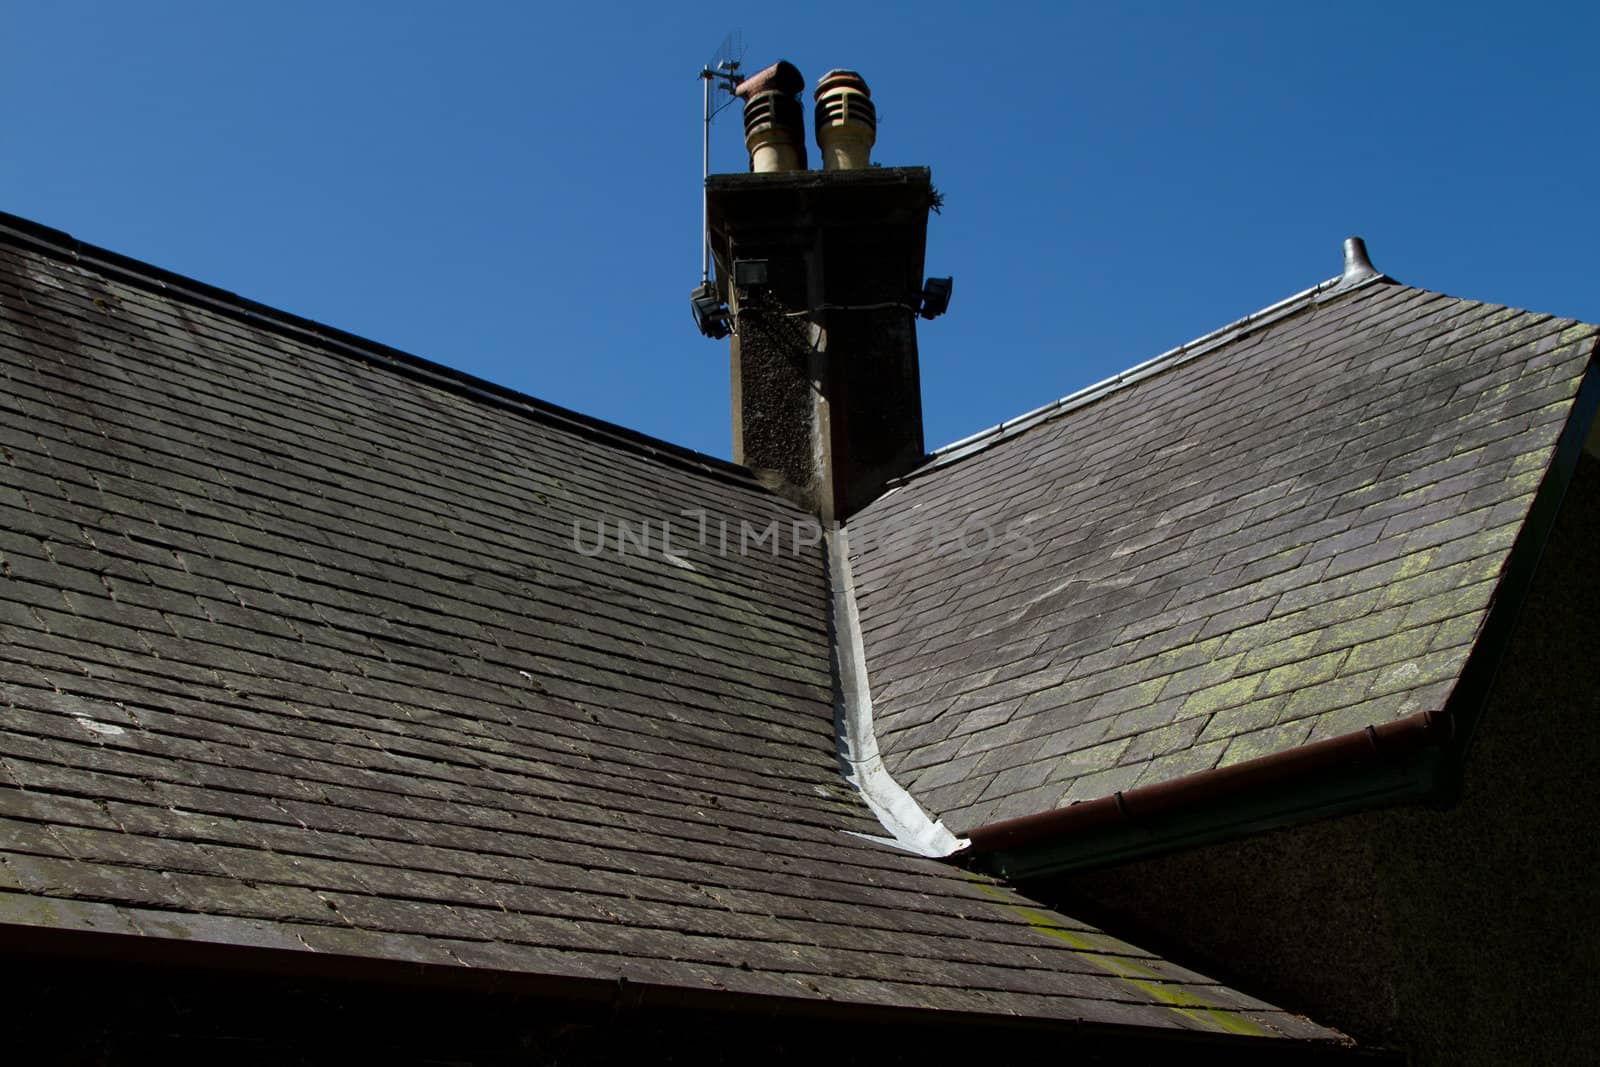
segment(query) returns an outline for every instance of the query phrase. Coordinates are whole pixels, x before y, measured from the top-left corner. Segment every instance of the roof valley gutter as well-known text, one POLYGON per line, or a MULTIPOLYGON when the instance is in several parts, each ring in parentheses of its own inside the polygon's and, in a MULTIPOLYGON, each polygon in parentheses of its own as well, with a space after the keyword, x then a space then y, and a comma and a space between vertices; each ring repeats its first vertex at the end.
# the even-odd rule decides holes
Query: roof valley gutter
POLYGON ((968 842, 954 836, 941 822, 931 818, 901 785, 894 780, 884 765, 875 737, 871 696, 849 557, 848 532, 836 525, 826 532, 830 586, 830 634, 835 673, 835 730, 842 773, 862 797, 891 837, 883 838, 860 835, 924 856, 940 859, 968 846, 968 842))

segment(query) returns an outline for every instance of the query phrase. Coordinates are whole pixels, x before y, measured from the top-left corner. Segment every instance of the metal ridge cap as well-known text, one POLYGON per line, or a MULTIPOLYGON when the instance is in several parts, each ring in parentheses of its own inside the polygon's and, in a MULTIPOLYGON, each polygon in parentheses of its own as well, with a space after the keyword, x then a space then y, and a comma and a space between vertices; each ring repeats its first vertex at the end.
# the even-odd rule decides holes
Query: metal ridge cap
POLYGON ((1355 278, 1342 274, 1295 293, 1225 325, 1049 403, 931 451, 923 464, 888 484, 891 488, 909 483, 919 477, 984 450, 1052 418, 1091 403, 1116 390, 1183 363, 1322 300, 1391 279, 1385 275, 1376 273, 1355 278))

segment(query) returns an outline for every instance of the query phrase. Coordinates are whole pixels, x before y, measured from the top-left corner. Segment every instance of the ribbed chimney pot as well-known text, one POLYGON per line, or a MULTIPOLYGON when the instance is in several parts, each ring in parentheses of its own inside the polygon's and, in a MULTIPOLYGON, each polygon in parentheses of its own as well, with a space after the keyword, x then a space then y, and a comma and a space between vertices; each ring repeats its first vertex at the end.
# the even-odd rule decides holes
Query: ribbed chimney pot
POLYGON ((865 169, 871 165, 871 152, 876 136, 876 113, 868 86, 858 73, 850 70, 837 69, 828 72, 819 81, 814 93, 815 105, 814 120, 817 142, 822 155, 823 169, 828 171, 865 169))
POLYGON ((741 82, 734 91, 744 102, 745 142, 753 172, 764 173, 804 170, 807 166, 803 110, 797 96, 804 87, 804 77, 796 67, 786 61, 780 61, 741 82))

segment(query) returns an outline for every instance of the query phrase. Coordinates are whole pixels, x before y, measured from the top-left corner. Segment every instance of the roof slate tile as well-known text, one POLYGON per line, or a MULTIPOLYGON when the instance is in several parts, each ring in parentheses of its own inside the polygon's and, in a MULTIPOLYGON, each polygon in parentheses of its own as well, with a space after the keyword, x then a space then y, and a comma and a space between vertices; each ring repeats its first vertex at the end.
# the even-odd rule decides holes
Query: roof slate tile
POLYGON ((855 561, 868 664, 885 756, 891 768, 926 765, 911 734, 895 729, 902 715, 928 728, 942 716, 908 680, 949 662, 971 665, 964 698, 977 707, 1007 612, 1030 618, 1039 658, 1071 671, 1063 679, 1013 675, 1003 692, 1025 699, 1006 727, 1024 732, 963 770, 982 786, 979 802, 940 807, 957 793, 949 783, 925 800, 957 830, 1036 812, 1044 795, 1024 768, 1047 764, 1059 805, 1125 785, 1124 765, 1145 785, 1276 751, 1441 705, 1461 667, 1595 350, 1596 328, 1381 282, 1321 298, 1239 338, 950 457, 940 457, 851 520, 853 538, 979 513, 995 528, 1027 528, 1036 562, 969 558, 958 568, 888 546, 855 561), (913 648, 894 635, 936 603, 940 624, 913 648))
MULTIPOLYGON (((855 837, 881 829, 837 776, 824 564, 819 549, 774 558, 719 551, 718 520, 786 523, 802 516, 743 472, 86 249, 67 250, 7 223, 0 261, 0 585, 0 923, 119 930, 130 935, 583 977, 1163 1028, 1195 1022, 1036 925, 1082 926, 977 879, 855 837), (572 531, 600 520, 672 529, 676 563, 633 542, 586 556, 572 531), (708 515, 708 540, 682 512, 695 507, 708 515)), ((1013 730, 1005 709, 1064 672, 1022 595, 996 588, 993 613, 976 620, 869 619, 871 639, 946 650, 979 632, 1004 653, 983 663, 992 692, 963 684, 971 666, 897 687, 906 701, 943 688, 975 710, 968 734, 945 740, 947 707, 883 725, 882 736, 915 739, 912 777, 968 806, 1005 773, 1004 790, 1037 789, 1036 734, 1013 730), (943 762, 975 738, 1000 746, 943 762), (959 772, 988 766, 995 777, 973 783, 959 772)), ((1122 949, 1234 1018, 1260 1020, 1270 1033, 1328 1034, 1130 948, 1122 949)), ((1104 598, 1104 613, 1138 608, 1132 596, 1104 598)))

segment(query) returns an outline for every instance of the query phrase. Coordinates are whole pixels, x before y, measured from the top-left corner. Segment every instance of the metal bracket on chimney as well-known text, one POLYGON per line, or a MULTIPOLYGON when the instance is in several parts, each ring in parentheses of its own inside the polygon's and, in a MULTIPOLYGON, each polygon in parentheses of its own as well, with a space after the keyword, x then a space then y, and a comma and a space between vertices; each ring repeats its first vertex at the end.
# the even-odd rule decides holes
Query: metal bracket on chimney
POLYGON ((691 309, 697 328, 706 338, 719 339, 728 336, 731 331, 729 326, 730 312, 713 283, 706 281, 691 291, 691 309))

